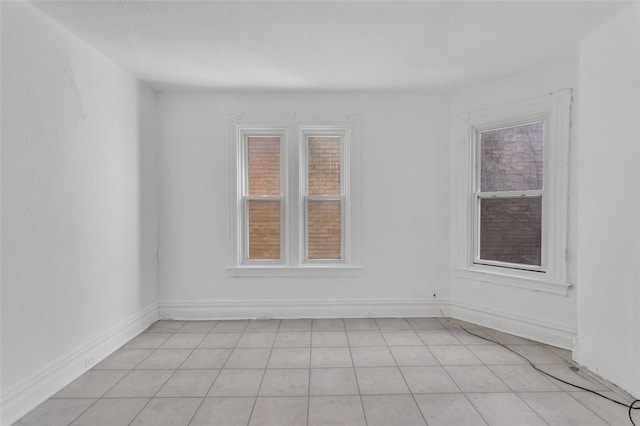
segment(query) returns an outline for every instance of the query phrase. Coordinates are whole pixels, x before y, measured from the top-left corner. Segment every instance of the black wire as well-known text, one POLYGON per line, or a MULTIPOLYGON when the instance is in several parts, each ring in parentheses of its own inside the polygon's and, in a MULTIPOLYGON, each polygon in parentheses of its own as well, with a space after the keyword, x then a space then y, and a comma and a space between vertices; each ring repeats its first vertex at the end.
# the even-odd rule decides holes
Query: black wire
POLYGON ((526 357, 506 345, 494 340, 474 333, 468 330, 461 325, 448 321, 450 323, 460 328, 469 334, 484 340, 494 343, 503 347, 527 362, 535 370, 545 375, 563 383, 581 390, 586 391, 622 406, 628 409, 628 416, 633 426, 637 426, 632 417, 632 410, 639 410, 640 406, 633 406, 637 403, 640 403, 640 399, 635 400, 630 404, 618 401, 600 393, 592 390, 569 382, 559 378, 539 368, 526 357))

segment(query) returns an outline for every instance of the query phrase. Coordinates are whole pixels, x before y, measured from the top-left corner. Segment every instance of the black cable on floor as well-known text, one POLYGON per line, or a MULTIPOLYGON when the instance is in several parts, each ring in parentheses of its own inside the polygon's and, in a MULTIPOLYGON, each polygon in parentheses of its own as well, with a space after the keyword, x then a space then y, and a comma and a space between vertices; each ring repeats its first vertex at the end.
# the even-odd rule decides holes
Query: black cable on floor
POLYGON ((545 375, 568 385, 584 391, 589 392, 603 398, 622 406, 628 408, 628 416, 633 426, 637 426, 632 417, 632 410, 640 410, 640 405, 635 407, 636 403, 640 403, 640 399, 634 400, 630 405, 616 400, 600 393, 592 390, 569 382, 559 378, 539 368, 526 357, 506 345, 489 338, 483 337, 468 330, 460 324, 456 324, 446 319, 449 323, 460 328, 469 334, 481 339, 494 343, 503 347, 527 362, 535 370, 545 375))

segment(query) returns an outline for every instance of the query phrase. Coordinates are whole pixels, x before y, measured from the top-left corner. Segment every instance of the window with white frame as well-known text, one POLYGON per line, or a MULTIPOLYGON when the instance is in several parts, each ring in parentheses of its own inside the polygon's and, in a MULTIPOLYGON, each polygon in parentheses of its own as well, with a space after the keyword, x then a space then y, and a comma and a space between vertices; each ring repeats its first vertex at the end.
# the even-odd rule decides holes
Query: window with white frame
POLYGON ((462 246, 467 248, 459 260, 458 273, 464 277, 505 284, 515 283, 533 288, 561 293, 568 287, 566 259, 567 241, 568 156, 569 145, 571 90, 565 90, 556 93, 507 105, 490 108, 465 114, 465 162, 469 166, 464 174, 467 188, 462 203, 467 205, 466 218, 460 222, 462 246))
POLYGON ((355 184, 352 178, 355 162, 353 145, 357 135, 357 117, 349 116, 338 122, 309 123, 294 119, 287 121, 233 119, 231 127, 235 169, 233 174, 232 227, 232 266, 228 269, 232 275, 281 274, 285 275, 326 273, 351 275, 357 266, 357 232, 353 224, 358 204, 352 195, 355 184))

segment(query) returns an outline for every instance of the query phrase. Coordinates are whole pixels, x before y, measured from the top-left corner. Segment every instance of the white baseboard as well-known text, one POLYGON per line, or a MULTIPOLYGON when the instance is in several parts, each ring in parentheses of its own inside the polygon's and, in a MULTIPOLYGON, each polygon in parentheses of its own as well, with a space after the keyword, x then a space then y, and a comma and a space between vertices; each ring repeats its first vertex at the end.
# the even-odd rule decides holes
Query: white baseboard
POLYGON ((315 318, 382 317, 434 317, 448 314, 449 301, 441 299, 339 299, 337 300, 255 300, 251 301, 225 300, 193 301, 167 301, 158 303, 159 317, 163 319, 236 319, 275 318, 315 318))
POLYGON ((577 333, 577 329, 561 324, 553 323, 533 318, 515 315, 465 303, 454 301, 450 301, 450 317, 459 319, 532 340, 559 347, 564 349, 573 350, 577 333))
POLYGON ((2 394, 1 401, 2 413, 1 425, 9 425, 16 421, 103 359, 141 332, 158 319, 157 305, 154 303, 63 356, 48 365, 2 394))

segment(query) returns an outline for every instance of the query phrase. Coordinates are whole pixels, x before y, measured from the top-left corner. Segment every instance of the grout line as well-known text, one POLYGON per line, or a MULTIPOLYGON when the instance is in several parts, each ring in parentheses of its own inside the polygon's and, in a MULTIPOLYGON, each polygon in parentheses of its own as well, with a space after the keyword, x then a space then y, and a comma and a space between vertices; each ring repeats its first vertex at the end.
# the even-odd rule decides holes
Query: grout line
MULTIPOLYGON (((276 335, 273 340, 267 361, 265 365, 260 383, 257 389, 253 405, 247 421, 247 425, 249 425, 251 421, 260 392, 266 373, 271 357, 279 329, 281 324, 281 319, 276 330, 276 335)), ((239 342, 242 337, 242 334, 238 340, 239 342)), ((248 328, 248 323, 247 326, 248 328)), ((246 331, 246 326, 245 329, 246 331)), ((244 336, 244 331, 243 334, 244 336)), ((235 351, 235 346, 234 349, 235 351)))

